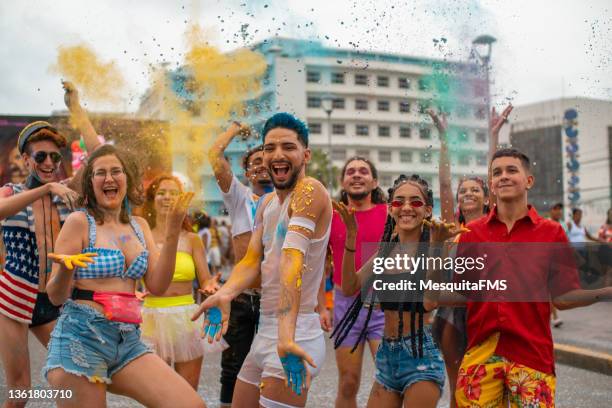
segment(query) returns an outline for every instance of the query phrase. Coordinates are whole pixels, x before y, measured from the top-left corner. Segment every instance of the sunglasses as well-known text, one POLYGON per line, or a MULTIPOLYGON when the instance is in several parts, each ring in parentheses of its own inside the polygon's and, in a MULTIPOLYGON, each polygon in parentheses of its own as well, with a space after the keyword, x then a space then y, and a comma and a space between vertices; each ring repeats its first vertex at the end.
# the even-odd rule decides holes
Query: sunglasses
MULTIPOLYGON (((392 208, 399 208, 403 206, 406 202, 405 200, 397 199, 394 200, 390 202, 392 208)), ((419 208, 425 205, 424 201, 418 200, 413 200, 408 202, 411 207, 414 208, 419 208)))
POLYGON ((36 151, 38 152, 35 152, 31 155, 37 164, 40 164, 44 162, 48 156, 50 157, 53 163, 58 163, 61 161, 62 157, 60 153, 56 152, 36 151))

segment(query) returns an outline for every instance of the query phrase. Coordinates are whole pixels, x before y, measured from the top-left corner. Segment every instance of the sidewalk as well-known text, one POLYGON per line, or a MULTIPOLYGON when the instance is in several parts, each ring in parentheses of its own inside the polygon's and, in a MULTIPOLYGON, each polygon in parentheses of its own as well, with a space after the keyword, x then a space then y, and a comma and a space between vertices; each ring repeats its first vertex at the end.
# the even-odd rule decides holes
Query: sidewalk
POLYGON ((604 302, 586 307, 563 311, 559 311, 559 315, 564 324, 559 328, 552 328, 555 345, 556 362, 606 374, 612 376, 612 302, 604 302))

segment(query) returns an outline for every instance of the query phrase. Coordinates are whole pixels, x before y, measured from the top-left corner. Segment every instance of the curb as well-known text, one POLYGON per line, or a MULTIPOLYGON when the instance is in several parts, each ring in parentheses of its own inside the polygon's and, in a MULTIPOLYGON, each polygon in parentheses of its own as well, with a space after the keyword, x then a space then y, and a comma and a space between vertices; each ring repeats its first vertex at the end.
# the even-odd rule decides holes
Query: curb
POLYGON ((587 349, 565 344, 555 343, 554 346, 555 358, 556 362, 601 373, 607 375, 612 376, 612 354, 594 351, 587 349))

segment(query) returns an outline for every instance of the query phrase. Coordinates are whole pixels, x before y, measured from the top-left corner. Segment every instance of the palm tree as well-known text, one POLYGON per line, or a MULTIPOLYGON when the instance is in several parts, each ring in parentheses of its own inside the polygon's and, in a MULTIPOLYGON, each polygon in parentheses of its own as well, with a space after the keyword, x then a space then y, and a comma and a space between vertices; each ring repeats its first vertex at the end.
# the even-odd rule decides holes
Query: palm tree
MULTIPOLYGON (((313 149, 312 152, 311 159, 307 167, 306 172, 307 176, 315 178, 325 185, 327 188, 329 185, 329 159, 327 153, 319 149, 313 149)), ((336 191, 338 187, 339 174, 340 170, 336 167, 332 165, 332 191, 336 191)))

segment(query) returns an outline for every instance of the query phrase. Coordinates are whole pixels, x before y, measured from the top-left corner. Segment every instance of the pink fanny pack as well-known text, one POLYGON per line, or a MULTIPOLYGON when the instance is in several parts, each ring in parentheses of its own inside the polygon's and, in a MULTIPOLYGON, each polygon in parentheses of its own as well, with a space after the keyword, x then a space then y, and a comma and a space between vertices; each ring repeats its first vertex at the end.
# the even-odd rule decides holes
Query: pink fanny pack
POLYGON ((89 300, 98 303, 103 306, 104 314, 108 320, 125 323, 140 324, 142 321, 141 307, 142 301, 137 298, 134 293, 124 292, 96 292, 88 290, 77 289, 75 288, 72 294, 73 299, 89 300))

